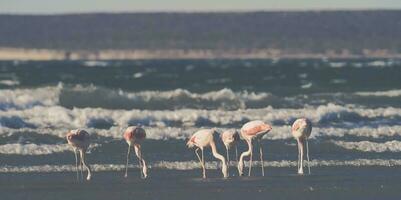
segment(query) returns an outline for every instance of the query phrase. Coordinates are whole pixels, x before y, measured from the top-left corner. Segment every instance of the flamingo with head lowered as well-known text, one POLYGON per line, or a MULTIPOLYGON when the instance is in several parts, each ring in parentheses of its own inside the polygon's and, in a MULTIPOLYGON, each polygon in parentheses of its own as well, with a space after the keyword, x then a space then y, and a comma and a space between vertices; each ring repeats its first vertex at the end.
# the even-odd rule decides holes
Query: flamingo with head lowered
POLYGON ((90 144, 90 140, 89 135, 85 130, 78 129, 76 130, 72 130, 67 133, 66 137, 68 144, 72 146, 74 149, 75 158, 76 162, 77 179, 79 182, 78 163, 78 150, 80 154, 80 157, 81 175, 82 177, 83 171, 83 167, 87 168, 88 174, 86 179, 89 180, 91 179, 91 171, 90 166, 86 164, 85 157, 86 152, 90 144))
POLYGON ((226 161, 224 157, 220 154, 217 151, 213 136, 216 130, 212 129, 203 129, 196 132, 192 135, 187 143, 187 147, 190 148, 196 147, 195 152, 201 164, 203 171, 203 178, 206 178, 206 170, 204 156, 204 148, 208 147, 210 146, 214 157, 222 161, 222 169, 223 177, 226 178, 228 177, 228 170, 226 161), (198 151, 201 150, 202 157, 200 157, 198 151))
POLYGON ((248 176, 250 176, 251 175, 252 163, 253 150, 252 149, 252 142, 255 138, 257 140, 259 144, 260 156, 262 171, 262 176, 264 176, 263 152, 260 140, 267 133, 271 130, 272 130, 272 127, 264 122, 259 120, 254 120, 256 121, 251 121, 243 125, 240 133, 242 137, 246 141, 248 145, 248 149, 247 151, 242 153, 239 160, 238 167, 239 175, 241 176, 243 175, 244 157, 246 157, 250 156, 249 165, 249 171, 248 176))
POLYGON ((306 142, 307 159, 308 163, 308 170, 310 175, 309 155, 308 138, 311 134, 312 129, 312 125, 310 121, 308 119, 304 118, 300 118, 295 121, 292 126, 292 133, 293 137, 297 140, 298 146, 298 164, 297 162, 298 170, 298 174, 303 174, 303 164, 304 146, 306 142))
POLYGON ((147 168, 146 163, 142 156, 141 146, 141 142, 146 138, 146 133, 144 129, 138 126, 132 126, 127 128, 123 135, 124 138, 128 144, 128 150, 126 164, 125 177, 129 176, 128 175, 128 167, 130 150, 133 145, 137 157, 139 161, 139 163, 141 170, 141 178, 146 178, 147 176, 147 168))
POLYGON ((237 144, 240 139, 238 131, 237 131, 234 129, 224 131, 221 135, 221 138, 224 144, 226 149, 227 163, 231 162, 230 161, 229 156, 229 149, 234 146, 235 146, 236 154, 236 159, 238 162, 238 157, 237 144))

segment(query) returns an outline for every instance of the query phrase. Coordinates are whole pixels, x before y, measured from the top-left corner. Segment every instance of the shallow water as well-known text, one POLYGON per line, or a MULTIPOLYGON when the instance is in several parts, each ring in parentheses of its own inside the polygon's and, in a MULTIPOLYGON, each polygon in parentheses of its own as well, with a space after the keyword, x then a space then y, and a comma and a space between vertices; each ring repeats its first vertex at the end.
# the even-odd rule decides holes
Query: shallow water
MULTIPOLYGON (((0 176, 4 193, 8 199, 20 199, 27 195, 40 199, 62 194, 72 190, 80 190, 83 195, 89 197, 111 197, 120 195, 126 197, 135 193, 143 197, 156 198, 165 195, 173 196, 177 199, 195 197, 218 197, 237 198, 252 195, 276 198, 326 199, 344 197, 356 199, 377 199, 377 193, 389 198, 398 197, 398 173, 401 162, 401 60, 393 59, 307 60, 154 60, 132 61, 68 61, 36 62, 0 61, 0 176), (260 178, 256 167, 254 177, 223 180, 218 170, 220 163, 213 159, 208 149, 205 155, 213 179, 201 180, 197 161, 194 152, 186 148, 185 140, 198 129, 216 127, 219 132, 229 128, 239 129, 244 123, 258 119, 273 125, 273 130, 263 138, 264 156, 268 177, 260 178), (131 157, 132 179, 123 180, 120 176, 124 168, 127 145, 122 139, 122 132, 126 127, 139 124, 145 127, 148 139, 143 143, 143 152, 150 168, 150 179, 139 180, 136 160, 131 157), (87 158, 94 171, 92 182, 78 185, 74 183, 74 155, 64 139, 68 129, 84 128, 90 133, 92 142, 87 158), (312 176, 298 177, 295 173, 297 154, 296 143, 290 133, 290 126, 297 117, 308 117, 314 126, 309 140, 312 176), (101 192, 109 187, 111 193, 101 192)), ((218 151, 224 155, 225 151, 221 142, 217 142, 218 151)), ((240 152, 245 151, 247 145, 242 141, 238 147, 240 152)), ((232 168, 230 174, 236 176, 236 170, 232 168)), ((230 159, 235 160, 233 150, 230 159)), ((260 164, 255 160, 254 167, 260 164)), ((255 159, 260 157, 255 153, 255 159)))
POLYGON ((270 199, 370 199, 399 199, 401 195, 399 188, 401 187, 399 171, 400 167, 324 167, 320 168, 313 168, 313 174, 306 176, 298 176, 289 168, 267 168, 267 177, 232 177, 228 179, 216 178, 220 175, 215 171, 208 171, 209 178, 205 180, 196 177, 200 175, 200 170, 177 171, 173 170, 154 170, 149 178, 143 181, 139 177, 139 171, 131 171, 130 177, 125 179, 122 172, 99 172, 90 183, 76 183, 75 173, 37 173, 1 174, 0 190, 4 199, 127 199, 137 198, 154 199, 166 198, 171 199, 243 199, 247 198, 270 199))

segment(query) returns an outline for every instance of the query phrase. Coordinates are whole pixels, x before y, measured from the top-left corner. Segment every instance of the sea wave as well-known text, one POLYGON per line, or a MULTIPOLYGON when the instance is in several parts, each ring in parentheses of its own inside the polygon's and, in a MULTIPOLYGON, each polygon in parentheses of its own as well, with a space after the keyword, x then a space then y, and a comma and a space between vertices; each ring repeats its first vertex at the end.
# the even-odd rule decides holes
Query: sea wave
MULTIPOLYGON (((338 140, 346 137, 350 137, 366 139, 366 138, 379 139, 393 140, 401 136, 401 126, 385 126, 372 127, 366 126, 353 128, 331 127, 314 127, 311 134, 310 139, 313 140, 325 139, 338 140)), ((35 142, 43 141, 45 136, 48 142, 49 136, 53 136, 52 142, 60 142, 65 141, 65 136, 68 128, 26 128, 16 129, 4 127, 5 128, 0 129, 0 136, 3 143, 14 143, 21 135, 21 133, 28 133, 29 135, 28 141, 35 142)), ((157 140, 185 140, 189 137, 201 127, 145 127, 148 139, 157 140)), ((122 140, 122 134, 126 127, 114 126, 109 129, 85 128, 90 134, 92 138, 96 139, 96 143, 100 143, 112 139, 122 140)), ((292 140, 291 129, 290 125, 282 125, 280 126, 273 126, 273 130, 264 136, 263 139, 270 140, 292 140)), ((219 127, 215 130, 222 132, 227 129, 236 128, 240 129, 240 125, 236 127, 219 127)))
POLYGON ((261 109, 252 109, 232 111, 216 110, 202 110, 184 109, 172 111, 126 110, 112 110, 97 108, 96 109, 88 108, 81 109, 75 108, 71 110, 60 106, 44 107, 36 107, 24 110, 20 110, 0 111, 0 124, 10 128, 15 127, 19 128, 32 126, 37 127, 83 127, 96 128, 115 125, 123 126, 140 124, 146 126, 157 126, 161 127, 174 126, 182 126, 186 127, 191 126, 199 126, 236 125, 241 124, 251 120, 259 119, 274 124, 289 124, 296 118, 307 116, 316 124, 328 124, 334 122, 359 122, 373 120, 380 118, 391 120, 396 120, 400 117, 401 109, 395 108, 361 109, 363 108, 349 108, 337 105, 329 104, 329 105, 299 109, 276 109, 269 107, 261 109))
POLYGON ((26 109, 31 108, 37 106, 52 106, 58 104, 59 97, 62 86, 62 84, 58 85, 60 86, 54 87, 46 87, 31 89, 6 89, 0 90, 0 110, 17 109, 26 109))
MULTIPOLYGON (((67 144, 20 144, 16 143, 18 144, 10 144, 0 145, 0 154, 17 155, 46 155, 68 151, 73 151, 72 147, 67 144)), ((100 144, 96 144, 92 143, 88 151, 90 153, 91 149, 96 148, 100 146, 100 144)))
POLYGON ((64 88, 60 94, 60 105, 71 108, 74 107, 99 107, 113 109, 134 109, 136 108, 152 110, 170 110, 186 108, 201 109, 219 109, 232 110, 250 108, 263 107, 280 102, 279 98, 269 93, 257 93, 244 91, 242 92, 235 92, 227 88, 216 91, 212 91, 205 93, 194 93, 184 89, 178 89, 167 91, 151 91, 129 92, 104 88, 93 86, 88 86, 86 87, 80 86, 69 88, 64 88))
POLYGON ((343 148, 351 150, 354 150, 366 152, 380 152, 378 153, 385 152, 401 152, 401 141, 400 141, 392 140, 394 141, 389 141, 382 143, 367 141, 350 142, 346 141, 333 141, 334 144, 343 148))
POLYGON ((81 85, 70 86, 60 83, 56 86, 52 86, 29 89, 6 89, 0 90, 0 110, 18 110, 29 109, 38 106, 62 106, 70 109, 75 108, 90 108, 123 109, 128 110, 135 109, 158 110, 195 109, 218 110, 225 110, 229 111, 251 109, 263 108, 271 106, 277 108, 302 108, 309 105, 320 105, 329 103, 343 105, 358 103, 362 105, 371 105, 380 106, 380 103, 373 103, 369 100, 373 97, 375 101, 384 102, 388 106, 396 106, 400 105, 396 98, 401 96, 401 90, 396 89, 392 90, 368 92, 340 93, 317 93, 305 95, 285 96, 278 96, 268 92, 250 92, 246 90, 240 91, 234 91, 228 88, 202 93, 196 93, 183 89, 179 89, 164 91, 146 91, 130 92, 117 89, 113 89, 90 85, 85 86, 81 85))
MULTIPOLYGON (((27 128, 35 131, 46 130, 54 131, 58 134, 65 134, 66 130, 77 128, 93 129, 99 132, 111 132, 122 133, 119 129, 134 125, 141 125, 155 133, 155 138, 160 138, 183 137, 182 130, 190 130, 202 127, 233 128, 239 128, 245 123, 252 120, 261 120, 273 125, 273 133, 282 129, 288 132, 288 128, 296 118, 304 117, 308 117, 317 128, 324 128, 322 133, 331 134, 332 131, 339 131, 335 134, 346 134, 345 131, 355 132, 355 134, 362 133, 373 137, 387 130, 389 135, 394 132, 391 128, 381 130, 382 127, 391 126, 398 130, 400 124, 399 121, 401 117, 401 108, 383 108, 369 109, 329 104, 316 107, 308 107, 301 109, 275 109, 271 107, 256 109, 237 110, 233 111, 219 110, 206 110, 184 109, 171 111, 167 110, 152 111, 150 110, 111 110, 99 108, 79 108, 69 109, 59 106, 52 106, 48 107, 38 106, 29 109, 0 111, 0 126, 4 129, 20 129, 27 128), (338 129, 341 127, 345 129, 338 129)), ((287 133, 276 137, 288 137, 287 133)))
POLYGON ((355 92, 354 94, 362 96, 373 96, 382 97, 380 96, 387 97, 401 97, 401 91, 400 89, 396 89, 394 90, 381 91, 367 92, 355 92))

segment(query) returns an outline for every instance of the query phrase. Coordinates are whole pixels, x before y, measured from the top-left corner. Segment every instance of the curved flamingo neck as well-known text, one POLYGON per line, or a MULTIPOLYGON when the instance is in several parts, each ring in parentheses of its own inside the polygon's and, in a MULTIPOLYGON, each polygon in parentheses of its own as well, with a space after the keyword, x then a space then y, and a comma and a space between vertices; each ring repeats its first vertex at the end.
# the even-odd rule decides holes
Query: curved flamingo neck
POLYGON ((249 140, 247 139, 246 141, 248 145, 248 150, 242 153, 240 157, 240 159, 238 165, 239 174, 242 175, 243 173, 243 169, 244 163, 243 161, 244 157, 251 155, 252 151, 252 141, 250 138, 249 140))
POLYGON ((213 156, 218 159, 222 161, 222 171, 224 178, 228 177, 228 170, 226 160, 222 155, 217 152, 216 146, 213 140, 210 144, 212 151, 213 156))
POLYGON ((222 161, 224 163, 225 163, 225 159, 224 156, 223 156, 217 152, 217 150, 216 146, 214 142, 211 142, 210 144, 213 156, 218 159, 222 161))
POLYGON ((246 140, 246 141, 248 145, 248 150, 247 151, 242 153, 241 156, 240 160, 244 158, 242 157, 249 156, 251 154, 252 150, 252 146, 251 142, 252 144, 252 139, 248 139, 250 140, 246 140))

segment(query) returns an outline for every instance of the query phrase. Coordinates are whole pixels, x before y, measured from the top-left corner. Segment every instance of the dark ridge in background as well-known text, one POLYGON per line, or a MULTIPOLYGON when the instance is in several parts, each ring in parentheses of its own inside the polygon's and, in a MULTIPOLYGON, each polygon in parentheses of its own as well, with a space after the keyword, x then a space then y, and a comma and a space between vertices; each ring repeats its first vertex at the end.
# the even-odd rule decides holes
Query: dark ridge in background
POLYGON ((395 10, 384 10, 380 11, 314 11, 310 12, 300 11, 253 12, 195 13, 133 13, 111 14, 81 14, 59 15, 0 15, 0 47, 61 49, 66 50, 129 49, 234 49, 263 49, 270 48, 296 52, 304 52, 317 53, 329 50, 339 50, 346 49, 354 53, 359 53, 365 49, 385 49, 391 52, 401 52, 401 11, 395 10))

